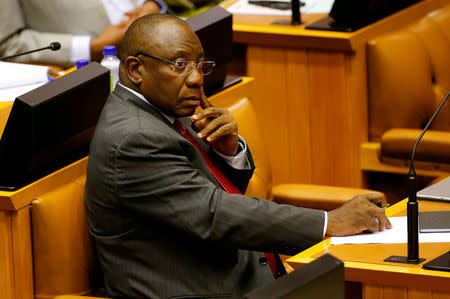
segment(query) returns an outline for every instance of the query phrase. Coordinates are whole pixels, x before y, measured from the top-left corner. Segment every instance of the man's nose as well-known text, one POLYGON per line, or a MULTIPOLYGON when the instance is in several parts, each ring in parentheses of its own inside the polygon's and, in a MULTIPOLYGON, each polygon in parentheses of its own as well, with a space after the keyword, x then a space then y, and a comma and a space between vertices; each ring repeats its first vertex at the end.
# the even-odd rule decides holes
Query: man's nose
POLYGON ((199 70, 196 65, 192 65, 192 69, 188 74, 186 80, 186 84, 191 87, 201 87, 203 84, 203 75, 199 70))

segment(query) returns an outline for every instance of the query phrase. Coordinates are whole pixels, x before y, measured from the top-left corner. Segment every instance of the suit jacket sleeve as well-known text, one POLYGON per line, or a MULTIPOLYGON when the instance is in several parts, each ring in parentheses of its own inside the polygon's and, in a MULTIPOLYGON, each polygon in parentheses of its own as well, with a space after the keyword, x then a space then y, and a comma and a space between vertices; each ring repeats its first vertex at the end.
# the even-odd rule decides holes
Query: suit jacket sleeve
POLYGON ((164 223, 201 239, 220 243, 224 246, 264 251, 271 251, 285 253, 292 253, 308 247, 322 240, 324 215, 322 211, 299 208, 287 205, 281 205, 262 199, 227 193, 217 186, 200 171, 195 165, 202 157, 190 152, 183 137, 175 138, 166 132, 147 132, 140 129, 125 137, 115 153, 114 171, 114 190, 123 208, 134 212, 143 217, 151 217, 159 222, 164 223))
MULTIPOLYGON (((0 0, 0 19, 2 23, 0 27, 0 57, 12 55, 47 46, 52 42, 57 41, 61 43, 61 49, 55 52, 48 50, 37 52, 12 59, 9 61, 28 63, 55 64, 67 67, 72 65, 70 59, 72 34, 51 32, 41 32, 27 27, 27 19, 23 10, 18 0, 0 0)), ((61 21, 64 22, 64 11, 55 11, 54 14, 61 14, 61 21)), ((51 7, 51 3, 46 3, 44 7, 51 7)), ((39 11, 35 17, 39 17, 39 11)), ((37 0, 35 4, 40 4, 37 0)), ((55 27, 55 32, 59 29, 55 27)))
MULTIPOLYGON (((15 0, 0 0, 0 19, 2 23, 0 27, 0 43, 4 42, 7 38, 25 26, 25 24, 20 6, 19 1, 15 0)), ((6 56, 2 55, 0 51, 0 56, 6 56)))
POLYGON ((249 181, 253 174, 255 167, 251 153, 249 149, 247 149, 247 157, 246 155, 247 164, 249 168, 240 170, 235 169, 228 164, 224 159, 217 154, 214 150, 210 149, 209 154, 211 158, 214 162, 221 170, 224 174, 234 185, 243 195, 247 188, 249 181))
POLYGON ((21 29, 0 43, 0 56, 7 56, 47 46, 51 43, 57 41, 61 43, 61 49, 57 51, 46 50, 33 53, 18 57, 10 60, 11 61, 26 63, 56 64, 61 66, 68 67, 72 64, 70 57, 71 53, 71 47, 72 35, 63 33, 55 33, 41 32, 30 29, 21 29))

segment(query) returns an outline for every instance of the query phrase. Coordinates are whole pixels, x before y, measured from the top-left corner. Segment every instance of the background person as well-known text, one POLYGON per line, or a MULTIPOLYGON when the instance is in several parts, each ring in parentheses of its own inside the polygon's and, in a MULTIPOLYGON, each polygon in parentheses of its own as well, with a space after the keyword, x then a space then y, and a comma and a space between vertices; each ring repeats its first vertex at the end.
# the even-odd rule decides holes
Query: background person
POLYGON ((119 46, 125 32, 129 25, 136 19, 141 16, 152 13, 164 13, 168 10, 163 0, 73 0, 0 0, 0 16, 2 24, 0 28, 0 57, 7 56, 47 46, 52 42, 57 41, 63 45, 59 51, 55 52, 48 50, 37 52, 19 57, 7 61, 56 65, 67 68, 75 64, 77 60, 83 59, 95 61, 100 61, 103 55, 103 47, 109 45, 119 46))

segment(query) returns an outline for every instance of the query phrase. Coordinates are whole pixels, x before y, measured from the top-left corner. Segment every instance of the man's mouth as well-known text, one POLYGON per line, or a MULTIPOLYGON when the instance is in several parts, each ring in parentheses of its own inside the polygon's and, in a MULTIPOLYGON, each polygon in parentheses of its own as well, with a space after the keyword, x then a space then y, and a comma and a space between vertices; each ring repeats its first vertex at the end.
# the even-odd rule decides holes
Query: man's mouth
POLYGON ((190 106, 199 106, 200 104, 200 98, 196 97, 190 97, 188 98, 187 98, 183 101, 186 103, 190 106))

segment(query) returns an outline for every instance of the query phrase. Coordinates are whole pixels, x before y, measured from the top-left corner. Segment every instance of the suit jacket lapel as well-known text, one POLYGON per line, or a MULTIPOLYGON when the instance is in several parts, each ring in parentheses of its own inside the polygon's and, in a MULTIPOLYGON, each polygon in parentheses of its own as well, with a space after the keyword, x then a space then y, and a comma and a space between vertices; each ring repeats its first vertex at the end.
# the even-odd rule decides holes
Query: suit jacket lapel
MULTIPOLYGON (((184 141, 188 143, 188 146, 192 147, 194 152, 195 152, 203 163, 201 165, 193 164, 200 171, 207 176, 209 180, 219 187, 222 188, 210 171, 206 163, 198 150, 175 129, 172 123, 153 106, 145 102, 134 94, 124 88, 120 85, 117 85, 112 93, 123 100, 127 101, 152 115, 153 116, 168 125, 168 130, 174 130, 179 137, 184 141)), ((197 137, 195 131, 191 127, 191 123, 192 123, 188 117, 184 117, 179 120, 184 124, 187 129, 205 151, 205 152, 209 153, 210 148, 205 142, 197 137)))

